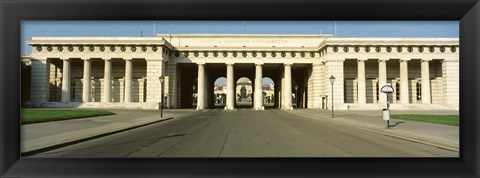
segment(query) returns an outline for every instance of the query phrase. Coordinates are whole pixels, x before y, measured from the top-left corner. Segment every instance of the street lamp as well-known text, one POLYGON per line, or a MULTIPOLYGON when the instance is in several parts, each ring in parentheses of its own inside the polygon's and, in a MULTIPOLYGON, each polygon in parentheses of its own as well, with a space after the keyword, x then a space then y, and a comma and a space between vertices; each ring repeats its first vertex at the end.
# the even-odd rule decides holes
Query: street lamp
POLYGON ((161 83, 160 88, 161 86, 160 95, 161 99, 160 100, 160 112, 162 118, 163 116, 163 89, 164 77, 163 75, 159 77, 160 85, 161 83))
POLYGON ((194 84, 192 87, 193 91, 192 89, 192 107, 194 111, 195 109, 195 91, 196 87, 194 84))
POLYGON ((294 109, 298 110, 298 84, 296 84, 295 87, 295 98, 296 108, 294 109))
POLYGON ((329 79, 329 80, 331 84, 332 96, 331 94, 332 102, 332 118, 334 118, 334 107, 333 92, 334 94, 333 90, 333 86, 335 79, 335 78, 332 74, 330 78, 329 79))

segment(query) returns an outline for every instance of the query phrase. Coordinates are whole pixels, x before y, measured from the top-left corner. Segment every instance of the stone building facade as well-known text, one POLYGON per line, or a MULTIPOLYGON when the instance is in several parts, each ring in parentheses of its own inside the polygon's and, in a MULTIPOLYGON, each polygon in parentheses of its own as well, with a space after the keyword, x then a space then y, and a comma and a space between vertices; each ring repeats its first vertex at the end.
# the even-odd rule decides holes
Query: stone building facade
MULTIPOLYGON (((262 77, 270 77, 274 82, 275 108, 292 109, 293 105, 303 108, 330 109, 333 104, 336 109, 380 109, 384 107, 388 97, 379 91, 382 86, 389 84, 394 88, 394 93, 388 98, 392 105, 391 109, 459 109, 459 38, 341 38, 330 35, 285 35, 169 34, 160 34, 154 37, 34 37, 27 42, 32 48, 32 54, 21 58, 29 61, 31 68, 30 95, 26 105, 32 107, 54 107, 129 108, 158 109, 161 101, 166 108, 192 108, 192 96, 196 96, 196 107, 200 110, 215 106, 214 81, 221 76, 227 78, 227 91, 233 91, 239 78, 246 77, 252 81, 253 99, 253 109, 263 109, 262 77), (293 92, 298 93, 298 99, 292 100, 293 92), (336 77, 333 86, 329 80, 331 76, 336 77), (159 76, 164 76, 164 82, 160 83, 159 76)), ((235 109, 236 105, 235 101, 236 93, 227 92, 225 109, 235 109)))

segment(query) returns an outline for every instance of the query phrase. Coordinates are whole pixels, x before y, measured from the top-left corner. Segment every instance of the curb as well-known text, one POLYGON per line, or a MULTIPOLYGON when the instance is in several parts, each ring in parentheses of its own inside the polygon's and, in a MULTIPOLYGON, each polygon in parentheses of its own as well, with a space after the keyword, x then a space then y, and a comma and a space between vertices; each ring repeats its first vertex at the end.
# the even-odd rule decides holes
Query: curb
MULTIPOLYGON (((114 134, 134 129, 146 126, 165 121, 173 119, 173 117, 167 117, 160 119, 156 120, 138 124, 139 125, 132 125, 125 127, 109 130, 105 132, 90 135, 71 139, 63 142, 47 144, 46 146, 40 146, 36 148, 31 148, 25 151, 22 151, 21 154, 22 157, 29 156, 43 152, 67 146, 83 142, 95 139, 114 134)), ((59 135, 54 135, 52 136, 57 136, 62 134, 57 134, 59 135)))
POLYGON ((362 125, 360 124, 348 123, 344 121, 340 121, 341 124, 354 126, 354 127, 363 129, 367 130, 380 134, 393 137, 404 140, 406 140, 414 142, 432 146, 447 150, 459 152, 459 149, 456 147, 448 145, 435 142, 428 141, 424 139, 420 138, 416 138, 403 135, 382 130, 376 128, 372 128, 368 126, 362 125))
MULTIPOLYGON (((459 152, 459 148, 457 147, 444 144, 441 143, 433 142, 420 138, 416 138, 403 135, 384 130, 381 130, 377 128, 373 128, 369 126, 367 126, 363 124, 359 124, 341 120, 337 120, 333 123, 335 123, 352 126, 358 128, 374 132, 375 133, 384 135, 389 136, 400 139, 410 141, 427 145, 432 146, 443 149, 459 152)), ((334 122, 322 116, 319 116, 315 115, 316 116, 321 118, 328 122, 334 122)), ((304 115, 308 115, 307 117, 311 117, 314 115, 313 114, 308 113, 304 113, 304 115)), ((293 114, 300 115, 300 114, 292 112, 288 112, 293 114)), ((312 118, 313 119, 318 119, 316 118, 312 118)))

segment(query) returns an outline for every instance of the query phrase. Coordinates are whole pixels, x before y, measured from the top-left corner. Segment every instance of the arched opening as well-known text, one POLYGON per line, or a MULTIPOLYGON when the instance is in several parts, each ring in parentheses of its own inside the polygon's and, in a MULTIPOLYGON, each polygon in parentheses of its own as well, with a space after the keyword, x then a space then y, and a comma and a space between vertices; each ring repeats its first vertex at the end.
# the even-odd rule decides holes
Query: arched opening
POLYGON ((215 80, 214 85, 213 91, 214 91, 213 99, 214 107, 217 108, 224 108, 226 104, 226 97, 227 91, 226 82, 226 78, 224 77, 220 77, 215 80))
POLYGON ((263 104, 265 108, 274 108, 275 102, 275 86, 274 82, 271 78, 267 77, 265 77, 261 80, 263 80, 263 85, 262 89, 263 97, 263 104))
POLYGON ((241 77, 241 78, 237 80, 235 90, 235 100, 236 104, 235 104, 237 108, 248 108, 253 107, 253 87, 252 82, 249 78, 243 77, 241 77))

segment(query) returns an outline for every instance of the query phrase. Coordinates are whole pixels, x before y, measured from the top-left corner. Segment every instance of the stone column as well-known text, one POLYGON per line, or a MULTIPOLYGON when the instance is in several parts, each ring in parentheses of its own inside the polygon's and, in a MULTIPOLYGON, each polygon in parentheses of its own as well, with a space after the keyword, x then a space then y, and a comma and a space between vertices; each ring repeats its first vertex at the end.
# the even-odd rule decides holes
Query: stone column
POLYGON ((431 60, 422 60, 421 63, 421 99, 423 104, 430 104, 431 102, 430 82, 429 67, 429 61, 431 60))
POLYGON ((103 98, 102 102, 111 102, 111 76, 112 70, 111 59, 104 59, 104 89, 103 98))
POLYGON ((133 69, 132 63, 132 59, 130 58, 126 58, 128 59, 125 59, 125 95, 124 93, 125 98, 124 102, 132 102, 132 86, 133 72, 132 67, 133 69))
POLYGON ((255 79, 255 87, 254 94, 255 92, 254 101, 254 109, 257 110, 262 110, 263 108, 263 94, 262 87, 263 89, 262 71, 262 64, 256 64, 255 79))
POLYGON ((198 90, 197 106, 197 110, 204 110, 205 108, 205 73, 204 64, 198 64, 198 78, 197 82, 198 90))
POLYGON ((379 103, 381 103, 382 104, 387 102, 387 96, 386 94, 381 92, 381 88, 385 85, 386 85, 387 81, 387 74, 386 59, 380 59, 378 60, 379 70, 379 79, 378 83, 379 91, 379 103))
POLYGON ((357 91, 358 99, 358 103, 361 104, 365 104, 366 102, 366 86, 365 67, 365 59, 358 59, 357 62, 357 68, 358 86, 357 91))
POLYGON ((234 64, 227 64, 227 93, 226 104, 226 108, 227 110, 231 110, 234 109, 235 98, 234 77, 234 64))
POLYGON ((88 58, 84 59, 83 58, 84 63, 83 76, 83 86, 82 101, 85 102, 90 102, 91 100, 91 60, 88 58))
POLYGON ((284 98, 283 109, 287 109, 288 110, 292 109, 292 82, 291 69, 291 65, 293 64, 285 64, 284 69, 285 78, 285 82, 283 90, 284 95, 283 96, 284 98))
POLYGON ((63 61, 62 79, 62 94, 61 101, 64 102, 70 102, 70 64, 70 59, 62 59, 63 61))
POLYGON ((409 89, 408 78, 408 60, 406 59, 401 59, 400 62, 400 103, 403 104, 408 104, 409 102, 409 94, 408 87, 409 89))

